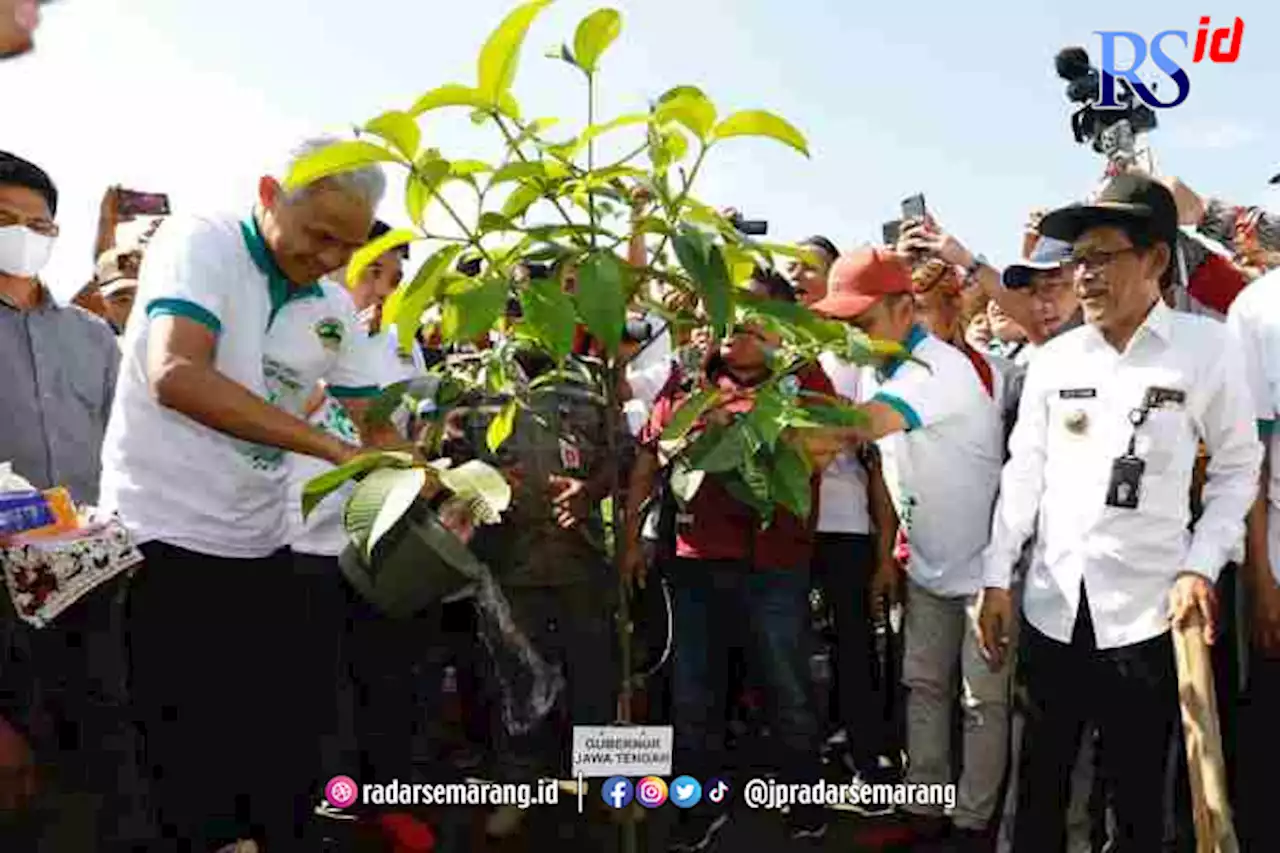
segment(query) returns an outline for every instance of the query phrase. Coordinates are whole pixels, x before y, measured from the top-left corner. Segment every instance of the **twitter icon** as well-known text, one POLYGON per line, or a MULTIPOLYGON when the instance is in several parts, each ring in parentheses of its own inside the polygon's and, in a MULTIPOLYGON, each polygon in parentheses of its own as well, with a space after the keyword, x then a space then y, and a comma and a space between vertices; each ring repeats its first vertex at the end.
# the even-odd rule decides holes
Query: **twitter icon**
POLYGON ((670 800, 677 807, 687 809, 692 807, 700 801, 702 796, 702 789, 700 783, 695 779, 689 776, 680 776, 673 780, 670 787, 670 800))

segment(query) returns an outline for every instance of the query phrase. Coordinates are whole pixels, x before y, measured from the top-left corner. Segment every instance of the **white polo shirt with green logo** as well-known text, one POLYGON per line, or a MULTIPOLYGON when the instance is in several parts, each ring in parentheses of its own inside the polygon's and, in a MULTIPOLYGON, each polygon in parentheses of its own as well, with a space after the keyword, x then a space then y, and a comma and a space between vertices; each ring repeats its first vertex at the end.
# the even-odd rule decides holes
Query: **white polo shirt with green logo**
MULTIPOLYGON (((290 453, 289 521, 291 526, 290 545, 295 552, 319 556, 338 557, 348 541, 342 518, 346 502, 354 489, 354 483, 348 483, 321 501, 304 520, 301 507, 302 494, 307 481, 334 468, 324 460, 290 453)), ((394 330, 370 336, 369 342, 376 356, 380 355, 377 379, 382 388, 425 374, 425 368, 419 369, 412 359, 405 361, 398 353, 394 330)), ((355 425, 340 402, 327 392, 321 406, 311 417, 311 423, 340 439, 350 442, 358 441, 355 425)))
MULTIPOLYGON (((165 223, 150 243, 141 272, 137 302, 149 319, 164 315, 181 316, 206 326, 217 335, 215 369, 277 407, 301 417, 311 390, 322 379, 336 398, 376 396, 379 358, 362 329, 349 294, 333 284, 291 285, 274 263, 253 217, 211 216, 174 219, 165 223)), ((140 543, 159 541, 204 554, 235 558, 262 558, 288 544, 287 492, 289 467, 286 452, 230 438, 160 404, 149 393, 146 371, 149 322, 128 324, 115 400, 102 451, 101 507, 118 513, 140 543)))

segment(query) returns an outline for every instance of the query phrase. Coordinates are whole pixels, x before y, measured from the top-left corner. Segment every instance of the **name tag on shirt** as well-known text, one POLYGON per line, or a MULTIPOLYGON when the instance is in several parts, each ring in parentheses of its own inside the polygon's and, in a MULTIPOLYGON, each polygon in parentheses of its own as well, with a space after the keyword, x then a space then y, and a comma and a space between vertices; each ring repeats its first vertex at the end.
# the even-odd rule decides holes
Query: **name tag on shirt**
POLYGON ((1072 389, 1060 389, 1059 394, 1060 398, 1069 400, 1090 399, 1096 398, 1097 394, 1097 390, 1093 388, 1076 388, 1072 389))
POLYGON ((1168 405, 1173 406, 1183 406, 1186 401, 1186 394, 1183 390, 1158 387, 1148 387, 1144 401, 1145 408, 1156 409, 1164 408, 1168 405))

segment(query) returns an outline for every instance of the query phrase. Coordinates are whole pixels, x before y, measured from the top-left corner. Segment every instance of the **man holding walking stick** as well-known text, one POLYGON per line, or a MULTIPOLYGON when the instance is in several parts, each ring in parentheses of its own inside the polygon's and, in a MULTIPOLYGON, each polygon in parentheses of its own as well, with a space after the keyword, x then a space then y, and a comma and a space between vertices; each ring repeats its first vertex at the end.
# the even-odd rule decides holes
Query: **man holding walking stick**
POLYGON ((1173 195, 1146 176, 1120 175, 1110 181, 1093 203, 1054 210, 1040 223, 1041 234, 1072 243, 1071 269, 1086 324, 1049 342, 1029 367, 987 554, 980 632, 985 655, 998 666, 1011 651, 1015 617, 1008 589, 1012 568, 1032 532, 1038 537, 1025 585, 1020 651, 1031 707, 1024 733, 1014 851, 1060 849, 1070 773, 1084 726, 1091 721, 1101 729, 1101 767, 1113 789, 1118 852, 1161 850, 1166 759, 1179 722, 1178 679, 1170 622, 1175 629, 1203 621, 1207 640, 1213 642, 1216 603, 1212 583, 1244 533, 1244 520, 1255 494, 1262 456, 1239 348, 1219 323, 1170 310, 1160 299, 1160 279, 1172 258, 1178 219, 1173 195), (1201 440, 1210 455, 1203 513, 1189 533, 1188 491, 1201 440))

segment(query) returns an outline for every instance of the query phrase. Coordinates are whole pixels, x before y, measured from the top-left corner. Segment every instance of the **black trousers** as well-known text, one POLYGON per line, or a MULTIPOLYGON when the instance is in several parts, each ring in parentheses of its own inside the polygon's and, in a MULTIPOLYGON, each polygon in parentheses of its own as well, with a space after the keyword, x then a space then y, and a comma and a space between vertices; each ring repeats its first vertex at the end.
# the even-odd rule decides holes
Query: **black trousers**
POLYGON ((835 683, 833 721, 846 729, 854 763, 860 767, 873 767, 879 755, 897 755, 891 741, 892 726, 886 719, 888 699, 876 643, 874 611, 869 586, 876 566, 871 536, 845 533, 818 533, 811 568, 812 582, 821 588, 833 618, 836 637, 834 676, 835 683))
POLYGON ((1242 851, 1267 851, 1280 850, 1280 823, 1277 819, 1274 794, 1276 768, 1280 762, 1280 660, 1265 658, 1255 653, 1250 656, 1248 684, 1241 702, 1238 730, 1238 771, 1236 827, 1242 851))
MULTIPOLYGON (((341 656, 342 676, 351 685, 353 738, 357 755, 355 767, 348 770, 359 779, 410 782, 414 767, 414 735, 431 709, 439 709, 438 691, 424 691, 425 684, 438 684, 440 672, 429 672, 420 681, 418 675, 428 661, 428 645, 438 641, 439 612, 435 610, 405 619, 391 619, 369 604, 339 575, 345 607, 341 656)), ((334 570, 338 572, 336 560, 331 560, 334 570)))
POLYGON ((134 695, 160 835, 159 850, 204 852, 241 836, 264 840, 272 853, 309 849, 301 836, 317 795, 319 739, 333 704, 334 645, 342 627, 333 617, 342 610, 332 578, 315 578, 299 570, 287 549, 262 559, 229 559, 200 554, 155 541, 141 547, 146 561, 131 583, 130 624, 134 695))
MULTIPOLYGON (((0 713, 30 742, 40 774, 41 794, 35 805, 32 850, 119 851, 141 849, 147 837, 136 737, 128 715, 127 672, 124 638, 124 612, 127 577, 119 576, 94 589, 57 617, 53 624, 39 630, 18 620, 9 604, 7 593, 0 587, 0 700, 0 713)), ((6 830, 0 826, 0 849, 6 830)))
POLYGON ((1069 780, 1087 720, 1099 726, 1099 763, 1115 818, 1113 853, 1147 853, 1163 849, 1169 763, 1173 738, 1181 736, 1175 659, 1169 633, 1135 645, 1111 649, 1097 649, 1086 600, 1082 599, 1070 645, 1054 641, 1024 622, 1020 662, 1026 685, 1028 706, 1022 746, 1018 800, 1013 849, 1017 853, 1057 853, 1065 845, 1064 818, 1069 800, 1069 780))

